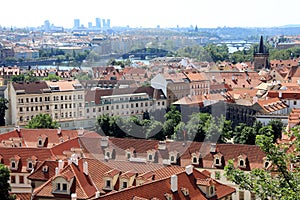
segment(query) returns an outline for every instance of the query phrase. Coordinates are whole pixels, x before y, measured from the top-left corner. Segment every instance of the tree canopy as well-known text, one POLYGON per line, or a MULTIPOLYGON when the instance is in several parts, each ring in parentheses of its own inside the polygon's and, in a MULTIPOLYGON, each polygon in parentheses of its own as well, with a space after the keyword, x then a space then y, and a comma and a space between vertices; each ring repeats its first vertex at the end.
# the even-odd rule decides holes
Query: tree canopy
POLYGON ((34 117, 29 121, 27 126, 25 127, 28 128, 35 129, 44 128, 51 129, 55 129, 59 127, 59 125, 56 120, 55 122, 49 114, 45 114, 41 113, 42 114, 39 114, 34 117))
POLYGON ((289 135, 292 140, 287 142, 274 143, 274 136, 270 127, 265 130, 265 135, 258 135, 256 138, 256 144, 265 152, 267 161, 271 164, 265 169, 254 169, 250 172, 245 172, 237 168, 235 168, 232 159, 225 168, 227 178, 237 184, 242 189, 248 190, 261 199, 267 199, 269 198, 281 200, 290 200, 299 199, 300 189, 300 152, 299 127, 293 128, 289 135))
POLYGON ((1 199, 6 200, 12 200, 16 199, 15 195, 10 195, 9 193, 11 189, 10 184, 8 182, 10 178, 10 172, 8 168, 5 165, 1 164, 0 165, 0 193, 1 199))
POLYGON ((0 96, 0 126, 5 126, 5 113, 8 108, 7 106, 8 102, 8 100, 4 98, 1 98, 0 96))

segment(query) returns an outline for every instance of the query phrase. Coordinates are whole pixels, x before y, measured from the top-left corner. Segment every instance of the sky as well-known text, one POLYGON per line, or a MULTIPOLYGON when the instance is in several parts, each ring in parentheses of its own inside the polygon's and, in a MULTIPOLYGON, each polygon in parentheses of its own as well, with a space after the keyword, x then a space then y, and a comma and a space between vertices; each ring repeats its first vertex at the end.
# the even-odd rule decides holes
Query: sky
POLYGON ((74 24, 74 19, 80 19, 80 23, 87 27, 90 21, 95 27, 95 18, 107 19, 111 19, 111 27, 118 26, 124 26, 150 28, 156 27, 158 25, 163 28, 170 27, 182 27, 197 26, 198 28, 231 27, 266 27, 279 26, 293 24, 300 24, 300 16, 299 12, 300 4, 300 0, 183 0, 153 0, 149 1, 145 0, 80 0, 8 0, 1 2, 0 23, 1 27, 34 27, 41 26, 45 20, 49 20, 51 24, 68 28, 72 28, 74 24))

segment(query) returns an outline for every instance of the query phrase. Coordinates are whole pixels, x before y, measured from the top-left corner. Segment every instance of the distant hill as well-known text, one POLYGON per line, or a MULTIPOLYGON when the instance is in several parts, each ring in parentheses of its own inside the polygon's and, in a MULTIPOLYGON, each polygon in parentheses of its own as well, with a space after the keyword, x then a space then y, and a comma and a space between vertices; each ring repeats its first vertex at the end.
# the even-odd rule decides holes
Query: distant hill
POLYGON ((300 27, 300 24, 287 24, 289 25, 280 26, 280 28, 287 28, 300 27))

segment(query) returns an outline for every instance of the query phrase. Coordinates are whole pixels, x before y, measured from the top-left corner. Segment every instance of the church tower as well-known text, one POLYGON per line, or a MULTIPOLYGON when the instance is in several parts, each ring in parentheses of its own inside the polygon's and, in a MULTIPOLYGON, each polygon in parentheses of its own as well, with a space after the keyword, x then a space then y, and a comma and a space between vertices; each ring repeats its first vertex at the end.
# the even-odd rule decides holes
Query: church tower
POLYGON ((254 70, 257 71, 261 70, 262 69, 269 69, 269 62, 268 57, 269 59, 269 53, 266 47, 263 43, 263 37, 262 35, 260 39, 260 43, 258 47, 259 48, 254 49, 254 54, 253 58, 254 70))

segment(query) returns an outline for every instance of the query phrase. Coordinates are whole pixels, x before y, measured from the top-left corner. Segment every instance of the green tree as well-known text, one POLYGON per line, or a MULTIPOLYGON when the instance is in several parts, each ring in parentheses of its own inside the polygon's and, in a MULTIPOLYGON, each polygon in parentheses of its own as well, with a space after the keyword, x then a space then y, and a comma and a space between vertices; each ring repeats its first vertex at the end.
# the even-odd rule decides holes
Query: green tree
POLYGON ((221 135, 220 133, 220 136, 218 140, 218 143, 225 143, 233 137, 233 130, 232 126, 233 122, 230 120, 225 120, 227 119, 223 116, 221 116, 218 120, 218 124, 220 131, 221 135))
POLYGON ((15 82, 21 82, 25 81, 25 75, 23 74, 19 74, 21 75, 16 75, 12 76, 12 81, 15 82))
POLYGON ((182 119, 181 113, 177 110, 175 106, 171 106, 169 110, 165 115, 165 123, 163 125, 164 132, 166 136, 170 136, 174 135, 175 131, 175 127, 181 122, 181 117, 182 119))
POLYGON ((281 120, 271 120, 270 122, 269 120, 268 126, 272 126, 271 127, 273 131, 274 139, 274 143, 277 139, 281 139, 281 137, 283 129, 283 124, 281 120))
POLYGON ((192 140, 200 142, 204 141, 206 134, 205 126, 209 125, 207 123, 207 122, 210 118, 211 117, 210 114, 206 113, 193 113, 190 117, 190 118, 186 125, 187 133, 189 139, 192 140))
POLYGON ((1 199, 6 200, 12 200, 16 199, 15 195, 10 195, 10 193, 9 193, 11 189, 10 184, 8 183, 10 176, 10 172, 8 168, 5 165, 1 164, 0 165, 0 193, 1 199))
POLYGON ((5 126, 5 113, 8 108, 7 106, 8 102, 8 100, 4 98, 1 98, 0 96, 0 126, 5 126))
POLYGON ((243 123, 241 123, 235 127, 234 134, 234 143, 243 144, 247 144, 254 145, 255 143, 255 138, 257 133, 253 127, 250 127, 243 123))
POLYGON ((27 126, 26 127, 26 128, 37 129, 41 128, 54 129, 59 127, 58 123, 52 119, 52 118, 49 114, 45 114, 41 113, 42 114, 39 114, 34 117, 29 121, 27 126))
POLYGON ((97 129, 98 133, 105 134, 103 135, 110 136, 110 118, 108 114, 104 114, 106 115, 102 115, 97 118, 97 129))
POLYGON ((46 77, 42 79, 44 80, 53 81, 53 80, 57 81, 62 79, 62 78, 54 74, 50 74, 46 77))
POLYGON ((295 200, 299 199, 300 189, 300 168, 298 167, 300 163, 300 141, 299 127, 296 127, 291 130, 290 137, 293 138, 297 138, 290 141, 277 144, 273 143, 274 137, 270 130, 264 135, 258 135, 256 138, 257 145, 265 152, 268 162, 271 163, 267 170, 263 169, 254 169, 249 173, 243 171, 234 167, 232 159, 225 168, 226 175, 228 179, 238 185, 242 189, 248 190, 257 195, 261 199, 288 200, 295 200))

